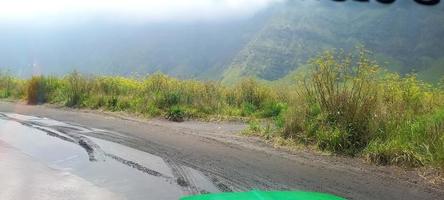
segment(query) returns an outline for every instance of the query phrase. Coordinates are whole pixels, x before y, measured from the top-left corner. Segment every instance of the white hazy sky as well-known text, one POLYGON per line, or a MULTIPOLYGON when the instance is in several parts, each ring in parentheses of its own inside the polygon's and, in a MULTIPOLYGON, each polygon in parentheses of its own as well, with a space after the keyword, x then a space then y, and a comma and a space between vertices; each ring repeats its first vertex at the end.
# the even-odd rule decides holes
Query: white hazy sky
POLYGON ((156 21, 181 20, 214 19, 250 15, 266 7, 272 3, 281 1, 283 0, 0 0, 0 20, 5 21, 26 20, 24 21, 44 19, 49 17, 53 18, 74 17, 79 16, 83 17, 94 16, 109 16, 141 20, 156 21))

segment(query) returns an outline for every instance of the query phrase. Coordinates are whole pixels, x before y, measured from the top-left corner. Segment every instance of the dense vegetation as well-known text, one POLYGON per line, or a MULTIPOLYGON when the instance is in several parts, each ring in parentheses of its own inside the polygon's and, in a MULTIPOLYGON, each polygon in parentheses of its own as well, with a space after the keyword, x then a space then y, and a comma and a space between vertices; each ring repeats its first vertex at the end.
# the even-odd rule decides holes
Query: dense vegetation
POLYGON ((79 108, 102 109, 113 111, 122 111, 149 116, 163 116, 173 121, 181 121, 186 118, 235 117, 243 117, 250 121, 250 132, 272 139, 296 142, 300 144, 315 145, 324 150, 340 154, 365 157, 370 161, 380 164, 394 164, 413 167, 428 165, 444 168, 444 79, 441 84, 431 85, 417 79, 415 75, 402 76, 381 69, 378 64, 368 59, 367 53, 362 50, 357 55, 331 52, 327 52, 309 62, 302 78, 298 78, 290 84, 277 83, 273 84, 259 82, 253 79, 245 79, 234 85, 228 86, 209 81, 181 80, 161 74, 156 74, 141 78, 114 77, 108 76, 89 76, 74 72, 64 77, 35 76, 27 80, 18 79, 6 73, 0 75, 0 98, 23 99, 30 104, 50 103, 79 108), (264 119, 268 123, 263 123, 257 118, 264 119))
POLYGON ((434 25, 444 23, 443 5, 432 7, 417 6, 413 1, 399 1, 390 6, 373 3, 362 3, 352 2, 340 3, 329 1, 289 1, 283 6, 277 7, 267 22, 253 37, 236 56, 224 74, 223 81, 229 83, 246 76, 253 76, 267 80, 277 80, 303 65, 314 56, 325 50, 333 48, 352 50, 357 44, 362 44, 376 53, 375 55, 379 61, 389 63, 388 69, 404 74, 415 72, 420 72, 423 79, 433 82, 437 81, 439 77, 443 75, 442 66, 444 42, 440 37, 443 33, 444 29, 434 25))
POLYGON ((382 164, 396 164, 408 166, 421 166, 427 164, 433 164, 444 167, 444 92, 443 88, 434 87, 417 79, 415 75, 409 75, 402 77, 395 73, 389 73, 382 70, 378 65, 367 58, 364 51, 357 56, 353 56, 329 53, 324 54, 311 62, 311 70, 307 76, 302 82, 300 88, 296 89, 298 94, 291 102, 298 102, 292 104, 285 114, 285 122, 282 133, 284 138, 291 138, 307 143, 315 143, 322 149, 338 153, 350 155, 362 154, 371 161, 382 164))
POLYGON ((103 109, 113 111, 123 111, 150 116, 158 116, 162 115, 173 119, 182 120, 176 117, 185 118, 199 118, 216 116, 235 116, 242 117, 249 116, 266 117, 277 116, 283 108, 276 102, 281 102, 279 95, 269 87, 263 85, 252 79, 246 79, 233 87, 227 87, 215 82, 208 82, 193 80, 181 80, 161 74, 150 75, 145 78, 129 78, 114 76, 92 76, 82 75, 76 71, 62 78, 49 76, 35 76, 27 80, 21 80, 4 73, 0 77, 0 93, 2 98, 24 99, 30 104, 36 104, 47 103, 60 104, 70 107, 80 108, 103 109))
POLYGON ((336 153, 353 156, 360 155, 375 163, 382 164, 393 164, 412 167, 431 165, 444 168, 444 76, 440 83, 434 86, 417 79, 414 74, 404 76, 384 70, 376 63, 368 59, 367 52, 361 51, 359 55, 354 56, 328 52, 311 61, 305 74, 291 90, 295 94, 288 97, 288 108, 277 121, 277 129, 270 129, 270 125, 262 126, 254 121, 249 125, 253 133, 274 139, 278 136, 279 141, 294 141, 305 144, 315 144, 321 149, 336 153))

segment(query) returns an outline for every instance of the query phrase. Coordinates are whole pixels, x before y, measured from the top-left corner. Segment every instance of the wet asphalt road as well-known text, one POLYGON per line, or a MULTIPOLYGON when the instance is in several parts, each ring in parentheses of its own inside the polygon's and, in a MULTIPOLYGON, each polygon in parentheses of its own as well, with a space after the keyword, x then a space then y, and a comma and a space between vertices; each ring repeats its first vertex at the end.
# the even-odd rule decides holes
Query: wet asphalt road
POLYGON ((3 174, 0 180, 0 196, 7 196, 3 199, 36 199, 32 196, 59 199, 71 199, 76 193, 83 194, 79 199, 128 199, 132 200, 153 199, 176 200, 185 195, 222 192, 222 191, 200 172, 189 167, 178 164, 171 160, 166 159, 111 141, 100 139, 93 136, 103 134, 115 139, 120 138, 124 140, 129 137, 117 133, 65 123, 46 118, 22 115, 11 113, 0 113, 0 145, 3 155, 0 160, 5 165, 0 165, 0 170, 3 174))
MULTIPOLYGON (((179 125, 160 120, 144 122, 100 114, 50 108, 43 106, 31 106, 1 102, 0 107, 0 112, 6 112, 45 117, 70 124, 80 125, 89 129, 106 130, 82 133, 85 137, 94 138, 96 143, 106 143, 111 142, 120 146, 119 148, 129 148, 160 158, 166 163, 168 169, 172 169, 171 174, 165 173, 166 180, 173 181, 177 185, 178 193, 200 193, 198 187, 188 187, 191 178, 194 182, 206 182, 201 180, 203 179, 211 181, 200 188, 208 187, 220 191, 244 191, 253 189, 276 190, 306 190, 331 193, 350 199, 442 199, 443 192, 439 189, 433 189, 424 185, 411 183, 374 171, 352 165, 332 163, 304 154, 288 156, 284 154, 263 151, 237 144, 237 139, 226 142, 209 138, 201 135, 215 135, 219 136, 230 135, 240 130, 244 126, 237 124, 224 123, 220 124, 213 123, 188 122, 179 125), (195 173, 185 173, 184 169, 198 173, 205 177, 189 178, 195 173), (184 176, 186 185, 179 178, 184 176)), ((142 162, 140 157, 131 157, 136 162, 142 162)), ((108 187, 110 192, 116 192, 116 188, 108 187)))
POLYGON ((28 199, 39 200, 56 200, 60 199, 71 200, 83 199, 86 200, 118 200, 123 199, 120 195, 98 187, 83 179, 74 175, 50 168, 31 157, 23 153, 19 150, 0 140, 0 199, 11 200, 24 200, 28 199))

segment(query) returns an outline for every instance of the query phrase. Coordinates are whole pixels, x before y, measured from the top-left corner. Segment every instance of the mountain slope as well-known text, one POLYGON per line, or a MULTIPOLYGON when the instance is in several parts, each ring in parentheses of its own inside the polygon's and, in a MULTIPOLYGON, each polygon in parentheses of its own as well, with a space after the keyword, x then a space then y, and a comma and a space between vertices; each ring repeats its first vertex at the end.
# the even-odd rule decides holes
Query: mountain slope
POLYGON ((158 71, 181 78, 191 78, 221 80, 226 83, 234 82, 242 77, 251 76, 266 80, 276 80, 284 77, 306 63, 311 58, 326 50, 335 48, 347 51, 358 45, 363 45, 374 53, 375 58, 388 68, 402 73, 417 72, 426 80, 435 81, 442 75, 444 52, 444 3, 434 7, 419 6, 412 1, 398 1, 390 6, 374 3, 361 3, 350 1, 341 3, 330 1, 289 1, 281 3, 277 3, 252 16, 218 21, 135 23, 101 20, 77 21, 56 26, 52 24, 0 24, 0 69, 10 69, 14 73, 25 76, 33 74, 63 74, 76 70, 86 73, 120 75, 146 74, 158 71))
POLYGON ((124 75, 152 73, 158 71, 179 77, 186 78, 196 77, 206 79, 214 79, 218 77, 232 58, 261 26, 266 17, 266 12, 257 14, 254 18, 233 19, 224 21, 141 23, 112 22, 104 20, 95 20, 55 26, 51 24, 33 24, 26 26, 22 24, 0 24, 0 68, 9 69, 18 74, 27 76, 31 74, 64 74, 75 69, 85 73, 124 75))
POLYGON ((374 53, 375 57, 380 61, 387 64, 389 68, 405 73, 412 71, 423 71, 431 67, 430 60, 437 60, 444 57, 444 39, 440 36, 444 35, 444 27, 437 24, 444 24, 443 6, 431 7, 418 6, 413 3, 397 3, 391 6, 353 2, 343 3, 336 3, 328 1, 307 2, 291 1, 280 7, 258 33, 250 40, 233 60, 224 75, 223 82, 235 82, 239 77, 250 76, 268 80, 275 80, 283 77, 300 66, 306 63, 308 59, 327 49, 340 49, 349 50, 358 45, 363 45, 374 53))

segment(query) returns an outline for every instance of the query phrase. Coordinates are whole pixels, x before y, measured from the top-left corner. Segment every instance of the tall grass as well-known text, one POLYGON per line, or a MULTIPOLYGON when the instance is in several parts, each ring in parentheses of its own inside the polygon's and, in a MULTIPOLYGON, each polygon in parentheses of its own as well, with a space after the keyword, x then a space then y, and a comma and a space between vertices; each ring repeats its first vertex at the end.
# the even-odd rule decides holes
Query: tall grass
POLYGON ((29 105, 30 104, 39 104, 49 102, 55 102, 54 98, 58 97, 58 94, 54 93, 59 89, 61 85, 61 81, 58 78, 54 77, 34 76, 26 82, 26 99, 29 105))
POLYGON ((373 132, 371 125, 371 120, 374 114, 376 108, 378 87, 373 86, 378 77, 377 71, 379 67, 367 59, 364 52, 356 59, 352 56, 334 55, 331 53, 327 53, 312 61, 313 68, 312 72, 309 76, 309 80, 305 80, 302 96, 308 104, 310 110, 307 123, 310 123, 317 128, 309 130, 314 133, 321 148, 344 153, 352 154, 365 148, 373 132))
POLYGON ((443 89, 423 82, 417 79, 415 75, 402 76, 384 71, 375 62, 369 61, 366 51, 360 51, 359 55, 346 55, 328 52, 311 61, 311 70, 296 88, 297 94, 289 104, 290 108, 285 115, 285 123, 281 133, 283 137, 296 140, 307 144, 316 144, 322 149, 341 154, 352 155, 362 155, 372 162, 383 164, 395 164, 407 166, 435 165, 444 168, 444 102, 443 89))
POLYGON ((69 107, 99 109, 114 111, 123 111, 141 114, 148 116, 158 116, 163 115, 172 119, 192 117, 206 117, 215 115, 228 116, 275 116, 281 112, 283 103, 278 103, 278 96, 266 86, 252 79, 247 80, 233 87, 226 87, 216 82, 191 80, 181 80, 162 74, 154 74, 142 79, 123 77, 97 76, 88 76, 75 72, 60 78, 55 77, 35 76, 25 81, 25 87, 21 89, 28 104, 52 103, 64 105, 69 107))
POLYGON ((255 132, 263 132, 263 137, 284 139, 288 141, 317 146, 323 150, 354 156, 362 156, 373 162, 380 164, 393 164, 416 167, 426 165, 432 165, 444 168, 444 80, 434 86, 418 80, 414 74, 403 76, 382 70, 376 63, 369 59, 368 52, 362 50, 355 54, 327 52, 311 60, 304 78, 291 84, 267 84, 250 78, 242 80, 233 86, 228 86, 212 81, 182 80, 162 74, 155 74, 142 78, 111 76, 88 76, 75 72, 62 77, 35 76, 27 80, 18 79, 4 72, 0 74, 0 98, 25 99, 30 104, 50 103, 64 105, 69 107, 99 109, 135 113, 147 116, 164 116, 173 121, 181 121, 185 118, 202 118, 216 116, 244 117, 250 119, 250 129, 255 132), (266 118, 275 124, 266 123, 265 129, 256 118, 266 118))
POLYGON ((25 83, 27 81, 19 79, 11 75, 9 72, 5 71, 0 71, 0 98, 11 98, 16 99, 23 98, 26 93, 24 89, 26 88, 25 83))

